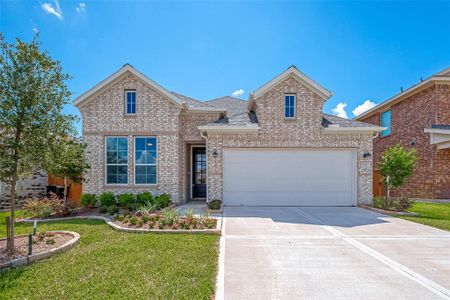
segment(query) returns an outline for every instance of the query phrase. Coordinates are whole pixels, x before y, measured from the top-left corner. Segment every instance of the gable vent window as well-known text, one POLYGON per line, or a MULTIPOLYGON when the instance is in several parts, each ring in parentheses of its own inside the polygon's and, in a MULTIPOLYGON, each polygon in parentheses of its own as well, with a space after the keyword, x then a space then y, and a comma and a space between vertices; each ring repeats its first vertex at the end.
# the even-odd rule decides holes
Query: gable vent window
POLYGON ((126 114, 136 114, 136 91, 127 91, 125 92, 126 102, 126 114))
POLYGON ((296 98, 295 100, 295 95, 285 95, 285 117, 288 118, 294 118, 295 116, 295 104, 296 98))

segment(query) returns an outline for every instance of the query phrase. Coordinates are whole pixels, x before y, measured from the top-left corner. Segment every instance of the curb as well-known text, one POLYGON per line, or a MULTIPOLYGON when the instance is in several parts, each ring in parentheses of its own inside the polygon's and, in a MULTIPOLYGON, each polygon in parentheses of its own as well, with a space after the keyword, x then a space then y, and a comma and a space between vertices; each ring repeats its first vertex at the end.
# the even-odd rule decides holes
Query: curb
POLYGON ((373 207, 364 205, 360 205, 359 207, 364 209, 379 213, 392 216, 408 216, 415 217, 419 216, 419 214, 410 212, 389 211, 387 210, 380 209, 373 207))
MULTIPOLYGON (((30 256, 21 257, 17 258, 5 263, 0 264, 0 272, 10 268, 16 267, 29 264, 33 262, 41 260, 49 257, 54 254, 61 253, 71 249, 79 243, 80 236, 78 233, 70 231, 48 231, 54 233, 73 235, 73 238, 64 244, 56 248, 35 254, 29 255, 30 256)), ((20 235, 16 237, 23 236, 29 236, 27 235, 20 235)), ((6 240, 6 238, 2 238, 1 240, 6 240)))
POLYGON ((193 229, 189 230, 183 229, 153 229, 133 228, 123 227, 113 222, 108 218, 100 216, 74 216, 72 217, 57 218, 47 219, 36 219, 38 220, 30 219, 25 219, 21 222, 27 222, 31 223, 35 221, 39 222, 60 221, 74 219, 89 219, 102 220, 106 222, 112 228, 117 231, 132 233, 159 233, 182 234, 210 234, 221 235, 221 228, 222 218, 217 218, 216 229, 193 229))

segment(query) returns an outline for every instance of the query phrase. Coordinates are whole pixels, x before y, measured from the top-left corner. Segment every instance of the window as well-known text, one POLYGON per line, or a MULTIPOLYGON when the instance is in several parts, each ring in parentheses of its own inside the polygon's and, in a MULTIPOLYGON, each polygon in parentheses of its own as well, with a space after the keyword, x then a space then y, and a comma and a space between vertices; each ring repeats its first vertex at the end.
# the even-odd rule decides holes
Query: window
POLYGON ((126 137, 106 137, 106 184, 127 184, 128 166, 128 141, 126 137))
POLYGON ((136 114, 136 91, 126 91, 125 95, 126 97, 126 113, 129 114, 136 114))
POLYGON ((295 95, 285 95, 285 117, 288 118, 293 118, 295 115, 295 95))
POLYGON ((387 136, 391 134, 391 110, 390 110, 383 112, 381 115, 381 127, 386 127, 386 129, 381 132, 381 137, 383 137, 387 136))
POLYGON ((157 178, 157 137, 135 137, 135 184, 156 184, 157 178))

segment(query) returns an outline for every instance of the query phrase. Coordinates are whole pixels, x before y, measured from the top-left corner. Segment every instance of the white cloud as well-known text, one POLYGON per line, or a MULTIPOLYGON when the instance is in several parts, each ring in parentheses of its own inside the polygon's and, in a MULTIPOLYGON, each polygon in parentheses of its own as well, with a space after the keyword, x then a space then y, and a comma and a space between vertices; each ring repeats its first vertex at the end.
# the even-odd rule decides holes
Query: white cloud
POLYGON ((348 105, 345 103, 341 102, 337 104, 335 108, 332 109, 332 113, 340 117, 348 119, 348 116, 346 110, 345 112, 345 107, 348 105))
POLYGON ((45 3, 42 4, 41 7, 46 13, 55 15, 59 20, 63 20, 63 13, 60 7, 58 0, 54 0, 53 4, 49 2, 45 3))
POLYGON ((234 93, 233 91, 231 95, 234 97, 239 97, 241 96, 246 92, 242 89, 237 89, 239 90, 235 90, 234 93))
POLYGON ((352 112, 354 116, 357 116, 372 108, 377 105, 376 103, 371 101, 372 100, 367 100, 362 104, 361 104, 355 108, 352 112))
POLYGON ((34 25, 32 29, 35 34, 39 33, 40 32, 38 28, 35 26, 34 25))
POLYGON ((77 13, 78 12, 82 12, 86 11, 86 7, 87 7, 86 3, 82 3, 84 2, 80 3, 79 4, 76 8, 77 13))

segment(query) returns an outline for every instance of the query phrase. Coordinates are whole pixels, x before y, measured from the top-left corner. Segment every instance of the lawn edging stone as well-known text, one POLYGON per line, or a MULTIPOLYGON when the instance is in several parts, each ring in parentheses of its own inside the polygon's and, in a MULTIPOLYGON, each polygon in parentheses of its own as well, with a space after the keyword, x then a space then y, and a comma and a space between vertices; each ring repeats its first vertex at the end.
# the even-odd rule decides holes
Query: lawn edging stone
MULTIPOLYGON (((42 252, 14 259, 1 264, 0 265, 0 272, 10 268, 26 265, 49 257, 54 254, 61 253, 67 251, 71 249, 79 243, 80 237, 78 233, 71 231, 48 231, 56 234, 65 234, 73 236, 69 241, 62 245, 58 247, 42 252)), ((25 236, 29 236, 27 235, 20 235, 16 237, 25 236)), ((6 238, 2 238, 1 240, 6 240, 6 238)))
POLYGON ((25 219, 21 222, 27 222, 31 223, 35 221, 39 222, 60 221, 75 219, 87 219, 102 220, 106 222, 109 226, 115 230, 123 232, 134 233, 155 233, 186 234, 210 234, 221 235, 221 230, 222 218, 218 217, 217 219, 216 228, 212 229, 151 229, 135 228, 123 227, 115 223, 109 218, 101 216, 73 216, 69 217, 56 218, 42 219, 25 219))

